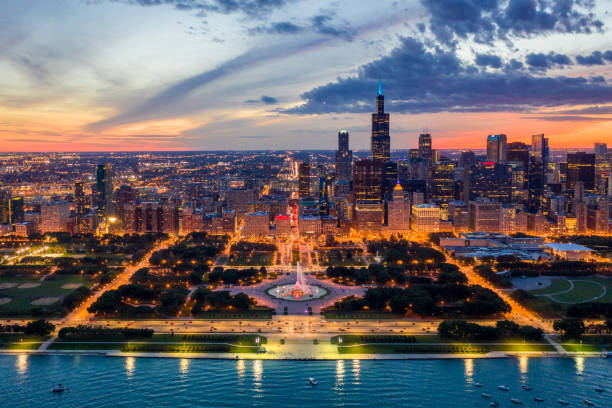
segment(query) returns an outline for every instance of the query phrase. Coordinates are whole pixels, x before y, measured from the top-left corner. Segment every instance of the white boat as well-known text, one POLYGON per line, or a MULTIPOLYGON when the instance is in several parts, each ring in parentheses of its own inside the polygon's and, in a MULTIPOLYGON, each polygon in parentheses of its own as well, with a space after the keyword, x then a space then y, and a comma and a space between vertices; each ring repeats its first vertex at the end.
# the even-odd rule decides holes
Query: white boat
POLYGON ((480 388, 484 387, 483 386, 483 384, 477 382, 473 384, 475 385, 473 386, 480 388))
POLYGON ((562 405, 569 405, 569 402, 565 400, 561 399, 558 399, 558 403, 562 405))
POLYGON ((583 399, 583 401, 586 405, 590 406, 594 406, 595 404, 591 401, 587 399, 583 399))
POLYGON ((522 405, 522 403, 519 399, 515 398, 511 398, 510 401, 514 404, 518 405, 522 405))
POLYGON ((66 390, 66 389, 61 383, 52 388, 52 392, 59 393, 60 393, 66 390))
POLYGON ((311 377, 308 380, 311 385, 313 385, 313 386, 318 384, 318 382, 315 378, 311 377))
POLYGON ((522 388, 523 390, 530 391, 532 390, 532 387, 528 385, 523 385, 522 388))
POLYGON ((535 396, 534 401, 539 402, 543 402, 544 400, 544 399, 540 397, 536 397, 535 396))
POLYGON ((480 395, 484 398, 491 398, 491 395, 487 393, 483 393, 480 395))
POLYGON ((509 391, 509 387, 505 385, 500 385, 499 384, 498 389, 504 391, 509 391))
POLYGON ((489 407, 499 407, 499 403, 495 402, 491 402, 490 404, 489 402, 489 407))

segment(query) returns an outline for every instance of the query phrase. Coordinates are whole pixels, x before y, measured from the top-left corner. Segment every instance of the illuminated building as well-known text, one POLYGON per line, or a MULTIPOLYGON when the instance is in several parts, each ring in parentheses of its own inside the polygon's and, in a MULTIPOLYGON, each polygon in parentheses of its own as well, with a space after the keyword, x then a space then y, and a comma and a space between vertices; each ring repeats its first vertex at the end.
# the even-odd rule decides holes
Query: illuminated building
POLYGON ((507 138, 505 134, 498 134, 496 135, 489 135, 487 138, 487 161, 501 164, 505 164, 507 160, 507 138))
POLYGON ((335 171, 336 181, 350 183, 352 176, 352 152, 349 148, 349 132, 345 130, 341 130, 338 134, 338 149, 335 158, 335 171))
POLYGON ((583 152, 567 153, 567 174, 566 189, 574 189, 576 182, 581 181, 583 184, 584 190, 588 192, 593 192, 595 184, 595 154, 592 154, 583 152))
POLYGON ((275 234, 277 238, 288 238, 292 235, 291 215, 277 215, 274 220, 275 224, 275 234))
POLYGON ((379 82, 378 94, 376 100, 376 113, 372 114, 371 154, 373 160, 383 163, 386 163, 390 161, 390 147, 389 124, 389 113, 385 113, 384 108, 384 96, 381 82, 379 82))
POLYGON ((94 203, 97 207, 97 215, 100 220, 107 218, 113 213, 112 196, 113 191, 112 176, 112 170, 111 165, 108 163, 98 165, 96 173, 96 183, 94 186, 94 203))
POLYGON ((549 152, 548 139, 542 134, 532 135, 532 141, 528 173, 528 207, 531 212, 536 212, 542 208, 544 203, 544 194, 546 186, 546 170, 548 166, 549 156, 549 152))
POLYGON ((245 215, 244 222, 243 237, 261 237, 270 235, 269 220, 269 214, 266 212, 253 212, 245 215))
POLYGON ((434 164, 433 167, 431 181, 431 200, 444 205, 454 199, 454 186, 455 182, 454 178, 455 170, 455 164, 446 160, 434 164))
POLYGON ((502 205, 498 202, 493 202, 487 199, 477 199, 477 200, 469 202, 468 210, 469 216, 469 230, 472 232, 501 232, 501 211, 502 205))
POLYGON ((388 202, 388 228, 391 232, 395 231, 399 232, 404 231, 408 231, 410 228, 410 201, 405 200, 405 195, 400 183, 398 182, 394 188, 392 194, 392 200, 388 202))
POLYGON ((66 201, 62 200, 60 201, 55 201, 46 203, 41 206, 41 222, 40 229, 41 233, 52 232, 68 232, 68 220, 70 216, 70 203, 66 201))
POLYGON ((300 198, 304 198, 310 196, 311 190, 311 168, 310 163, 303 162, 299 164, 298 171, 298 179, 299 187, 298 185, 299 190, 298 190, 300 198))
POLYGON ((412 231, 419 233, 428 233, 439 232, 440 226, 440 217, 441 213, 439 205, 431 204, 426 204, 412 205, 411 226, 412 231))

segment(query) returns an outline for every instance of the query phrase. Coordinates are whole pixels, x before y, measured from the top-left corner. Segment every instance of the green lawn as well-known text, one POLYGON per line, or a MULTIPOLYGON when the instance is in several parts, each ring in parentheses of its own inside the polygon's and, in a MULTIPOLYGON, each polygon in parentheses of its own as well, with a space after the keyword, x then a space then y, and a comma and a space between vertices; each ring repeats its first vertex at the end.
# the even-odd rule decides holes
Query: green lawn
POLYGON ((35 278, 17 277, 0 277, 0 299, 11 300, 7 303, 0 304, 0 315, 28 315, 33 307, 38 307, 42 309, 56 307, 60 304, 63 297, 71 293, 79 286, 84 286, 91 287, 93 282, 90 277, 81 275, 51 275, 42 282, 39 277, 35 278), (46 302, 36 305, 31 303, 44 298, 57 298, 54 302, 47 304, 46 302))
POLYGON ((19 350, 34 350, 38 348, 43 342, 49 338, 48 336, 43 337, 39 336, 31 335, 26 335, 22 333, 0 333, 0 349, 19 350))
POLYGON ((561 292, 569 289, 571 286, 567 279, 560 278, 551 278, 551 284, 547 287, 540 289, 528 291, 534 295, 544 295, 561 292))
POLYGON ((554 351, 553 347, 547 344, 497 344, 493 345, 473 344, 434 344, 417 343, 413 344, 396 345, 386 344, 357 345, 353 346, 339 346, 338 351, 342 354, 408 354, 435 354, 439 353, 452 354, 483 354, 489 352, 499 351, 504 352, 535 352, 554 351))
POLYGON ((569 292, 554 296, 552 296, 554 300, 566 303, 575 303, 587 301, 594 298, 602 295, 606 290, 599 282, 587 280, 573 280, 574 288, 569 292))

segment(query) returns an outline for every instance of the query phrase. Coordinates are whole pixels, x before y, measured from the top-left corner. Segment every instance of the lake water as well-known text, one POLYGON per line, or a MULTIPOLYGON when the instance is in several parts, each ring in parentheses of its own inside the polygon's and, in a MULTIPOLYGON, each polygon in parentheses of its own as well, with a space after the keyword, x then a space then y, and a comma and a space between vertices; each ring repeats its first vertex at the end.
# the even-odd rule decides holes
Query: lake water
POLYGON ((0 407, 222 407, 301 407, 414 407, 459 408, 488 407, 491 400, 499 402, 501 407, 513 406, 509 398, 519 398, 525 407, 560 407, 557 399, 564 398, 573 406, 586 406, 582 400, 586 397, 600 407, 612 407, 612 359, 590 358, 548 358, 375 361, 370 360, 308 361, 209 360, 185 359, 117 358, 90 356, 18 356, 0 356, 0 407), (54 394, 49 390, 60 381, 70 389, 62 394, 54 394), (307 377, 316 377, 319 385, 311 386, 307 377), (499 391, 497 385, 509 385, 510 392, 499 391), (482 391, 493 395, 490 401, 481 398, 482 391), (595 392, 596 386, 602 386, 607 390, 602 393, 595 392), (527 384, 534 388, 531 392, 520 388, 527 384), (536 396, 544 398, 545 402, 533 402, 536 396), (475 382, 483 383, 483 388, 473 387, 475 382))

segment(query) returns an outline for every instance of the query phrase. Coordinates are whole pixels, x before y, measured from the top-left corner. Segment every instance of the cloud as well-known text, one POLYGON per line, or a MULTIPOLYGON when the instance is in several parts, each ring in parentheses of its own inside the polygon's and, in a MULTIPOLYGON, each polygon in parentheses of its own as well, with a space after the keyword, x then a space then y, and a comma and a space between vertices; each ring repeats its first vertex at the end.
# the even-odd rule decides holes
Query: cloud
POLYGON ((247 103, 252 104, 263 103, 269 105, 276 104, 278 101, 278 99, 270 96, 264 95, 259 98, 261 99, 251 99, 244 102, 247 103))
POLYGON ((595 18, 592 11, 595 2, 588 0, 511 0, 507 1, 495 0, 420 0, 430 16, 429 28, 439 41, 447 44, 451 44, 458 39, 472 38, 476 42, 489 44, 498 39, 507 40, 511 37, 521 38, 548 32, 577 33, 589 33, 602 30, 604 24, 595 18))
POLYGON ((591 106, 583 108, 575 109, 568 109, 555 112, 561 114, 570 114, 574 115, 589 114, 595 115, 596 114, 612 114, 612 106, 601 106, 595 105, 597 106, 591 106))
POLYGON ((478 66, 484 67, 501 68, 502 65, 502 61, 500 57, 492 54, 477 54, 476 57, 475 61, 478 66))
POLYGON ((262 17, 268 15, 273 11, 286 5, 291 0, 112 0, 128 4, 137 5, 148 7, 164 5, 170 5, 180 10, 195 11, 202 15, 210 13, 218 13, 222 14, 241 13, 253 17, 262 17))
POLYGON ((548 54, 540 53, 531 53, 526 56, 525 60, 528 66, 533 70, 545 70, 557 67, 563 67, 567 65, 573 65, 571 60, 567 55, 550 52, 548 54))
POLYGON ((348 41, 352 41, 354 39, 356 32, 347 22, 343 22, 332 24, 333 18, 329 15, 315 15, 309 19, 309 23, 300 25, 289 21, 285 21, 275 22, 268 25, 262 25, 249 29, 249 34, 268 34, 291 35, 300 34, 306 32, 314 32, 322 35, 342 38, 348 41))
POLYGON ((612 51, 609 50, 603 53, 600 51, 593 51, 590 55, 584 56, 579 56, 581 55, 576 56, 576 60, 578 64, 589 66, 596 65, 602 65, 606 64, 606 61, 612 61, 612 51))
POLYGON ((581 116, 571 115, 567 115, 563 116, 538 116, 522 117, 522 119, 528 119, 546 121, 564 122, 567 121, 573 122, 580 121, 608 121, 612 120, 612 118, 598 117, 581 116))
POLYGON ((484 72, 471 65, 464 65, 453 50, 437 48, 428 49, 418 40, 408 37, 402 39, 401 44, 388 55, 360 67, 356 76, 345 77, 307 91, 301 95, 304 103, 284 111, 291 114, 313 114, 351 112, 371 112, 373 108, 373 96, 379 79, 383 80, 388 110, 392 112, 413 113, 452 111, 464 112, 495 111, 523 111, 536 107, 547 107, 593 103, 612 103, 612 87, 605 84, 590 82, 587 78, 558 76, 552 77, 535 76, 526 71, 504 72, 484 72))
POLYGON ((106 119, 85 126, 85 131, 99 131, 111 127, 148 119, 155 118, 171 109, 173 105, 187 97, 202 87, 218 79, 235 73, 263 62, 286 57, 320 44, 322 40, 310 40, 279 44, 262 48, 254 48, 212 69, 182 80, 172 85, 135 106, 106 119))

